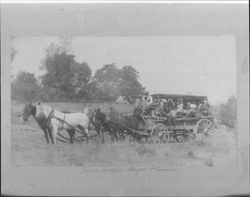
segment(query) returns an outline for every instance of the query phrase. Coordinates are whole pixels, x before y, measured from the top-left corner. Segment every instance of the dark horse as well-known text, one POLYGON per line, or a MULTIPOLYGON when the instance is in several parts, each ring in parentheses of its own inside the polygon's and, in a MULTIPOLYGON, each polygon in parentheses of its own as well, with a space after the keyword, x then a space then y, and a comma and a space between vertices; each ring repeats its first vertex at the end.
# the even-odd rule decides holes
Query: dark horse
MULTIPOLYGON (((33 116, 40 127, 44 132, 45 138, 48 145, 49 143, 49 137, 52 143, 53 143, 52 131, 48 125, 48 120, 44 118, 37 118, 36 115, 36 106, 35 106, 30 103, 31 104, 26 104, 23 111, 23 120, 26 121, 27 121, 30 116, 33 116)), ((73 129, 67 130, 70 136, 70 143, 73 143, 73 137, 75 133, 75 130, 73 129)), ((62 112, 65 113, 69 113, 71 112, 65 111, 62 112)))
POLYGON ((112 124, 112 129, 116 131, 116 133, 120 134, 123 138, 124 140, 125 138, 124 134, 131 136, 131 137, 139 142, 141 141, 141 135, 134 131, 139 131, 140 128, 139 127, 141 121, 140 118, 136 117, 135 115, 123 116, 118 115, 118 112, 117 112, 111 108, 111 111, 110 120, 112 124))
POLYGON ((98 108, 94 110, 90 118, 91 123, 93 124, 99 136, 101 135, 102 139, 102 143, 104 143, 104 132, 109 132, 110 135, 112 139, 113 142, 115 137, 116 140, 118 140, 118 138, 116 134, 115 130, 112 129, 111 122, 109 121, 109 117, 103 112, 99 109, 101 108, 98 108))
POLYGON ((139 131, 139 127, 140 121, 134 116, 121 116, 119 112, 118 112, 112 108, 110 108, 110 113, 106 114, 99 109, 101 108, 99 108, 95 110, 94 111, 91 118, 90 119, 92 124, 94 125, 97 132, 99 136, 102 135, 102 141, 104 144, 104 138, 103 133, 108 131, 112 139, 112 141, 117 141, 119 140, 118 136, 120 136, 124 141, 125 139, 125 134, 126 134, 133 137, 132 138, 138 141, 139 143, 141 140, 141 136, 137 133, 133 131, 139 131))

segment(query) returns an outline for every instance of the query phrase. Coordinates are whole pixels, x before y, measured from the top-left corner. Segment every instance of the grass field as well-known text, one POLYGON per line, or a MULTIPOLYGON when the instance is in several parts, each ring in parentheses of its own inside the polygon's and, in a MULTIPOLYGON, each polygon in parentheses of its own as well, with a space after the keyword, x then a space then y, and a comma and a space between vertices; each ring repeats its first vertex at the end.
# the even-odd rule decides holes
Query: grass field
MULTIPOLYGON (((112 143, 108 136, 105 136, 107 142, 103 145, 98 137, 94 138, 88 145, 84 142, 80 143, 68 144, 60 142, 56 145, 46 145, 44 135, 34 119, 30 118, 28 122, 24 122, 21 116, 24 104, 12 102, 11 131, 11 152, 12 164, 16 166, 81 166, 88 167, 130 166, 163 166, 168 167, 198 165, 212 167, 218 165, 235 165, 236 161, 236 131, 229 131, 223 126, 215 131, 215 135, 211 138, 206 138, 203 136, 199 136, 191 142, 187 143, 181 143, 171 142, 167 144, 139 144, 126 141, 112 143)), ((78 103, 49 103, 49 105, 58 110, 65 110, 73 112, 82 111, 86 105, 78 103)), ((103 103, 104 104, 91 104, 92 107, 100 106, 105 111, 111 106, 124 113, 129 113, 133 108, 132 106, 125 104, 124 105, 103 103)))

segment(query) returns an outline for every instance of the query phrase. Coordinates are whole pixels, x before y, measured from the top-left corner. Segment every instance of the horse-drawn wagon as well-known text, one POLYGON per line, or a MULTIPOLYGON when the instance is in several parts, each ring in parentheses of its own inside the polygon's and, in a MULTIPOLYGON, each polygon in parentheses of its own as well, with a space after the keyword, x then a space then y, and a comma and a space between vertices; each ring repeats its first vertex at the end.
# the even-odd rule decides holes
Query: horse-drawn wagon
POLYGON ((190 141, 197 135, 202 134, 209 137, 216 125, 215 120, 209 110, 209 105, 206 96, 177 95, 171 94, 156 94, 152 95, 154 102, 147 107, 139 105, 134 109, 133 114, 122 115, 122 116, 117 113, 110 119, 104 123, 110 123, 111 127, 115 125, 115 130, 119 130, 119 133, 123 135, 127 135, 139 141, 144 138, 148 141, 149 138, 152 143, 160 143, 158 142, 166 143, 173 139, 179 142, 185 142, 190 141), (181 104, 181 109, 177 106, 181 104), (143 112, 142 109, 146 109, 143 112))
POLYGON ((152 95, 154 102, 159 103, 163 101, 165 105, 162 105, 163 109, 157 116, 153 111, 157 109, 157 105, 153 105, 151 109, 147 111, 147 114, 141 114, 142 118, 146 123, 151 121, 151 126, 147 129, 146 129, 148 133, 150 133, 151 140, 155 143, 160 142, 166 143, 173 139, 179 142, 191 141, 195 136, 199 134, 203 134, 207 136, 211 136, 212 132, 216 125, 215 120, 209 110, 209 107, 206 96, 175 95, 173 94, 156 94, 152 95), (178 104, 183 105, 181 110, 178 110, 178 104), (194 105, 191 109, 190 105, 194 105))
MULTIPOLYGON (((47 142, 48 142, 48 135, 46 132, 48 123, 51 123, 51 119, 53 118, 55 125, 55 131, 61 138, 64 141, 73 143, 73 139, 77 141, 83 141, 95 136, 89 135, 89 123, 93 124, 99 136, 102 135, 102 142, 104 142, 103 132, 108 132, 113 140, 118 140, 118 135, 123 137, 128 135, 139 142, 144 138, 154 143, 166 143, 173 139, 179 142, 185 142, 190 141, 197 135, 201 134, 209 136, 216 125, 215 120, 209 110, 209 105, 206 96, 175 95, 173 94, 152 94, 153 103, 145 107, 139 104, 130 115, 121 115, 119 112, 111 114, 106 114, 97 109, 95 111, 88 119, 86 116, 87 112, 83 113, 71 113, 67 114, 52 109, 48 106, 42 104, 43 108, 47 107, 49 112, 48 114, 44 113, 43 116, 46 124, 39 123, 40 119, 36 119, 43 130, 44 130, 47 142), (60 128, 65 128, 69 132, 70 140, 57 131, 60 128), (74 133, 79 133, 77 138, 74 133), (57 114, 54 116, 54 110, 57 114), (74 121, 79 119, 79 122, 74 121)), ((30 104, 25 106, 24 116, 36 116, 38 110, 30 104)), ((50 131, 49 135, 53 135, 50 131)))

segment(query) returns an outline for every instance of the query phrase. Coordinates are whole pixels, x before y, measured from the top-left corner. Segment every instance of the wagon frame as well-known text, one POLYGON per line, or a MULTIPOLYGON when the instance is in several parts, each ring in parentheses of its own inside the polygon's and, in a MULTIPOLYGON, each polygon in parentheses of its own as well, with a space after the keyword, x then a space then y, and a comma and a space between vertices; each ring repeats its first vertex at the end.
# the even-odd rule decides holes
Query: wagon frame
MULTIPOLYGON (((215 119, 212 115, 205 116, 200 114, 193 117, 189 117, 175 118, 174 122, 169 121, 169 117, 165 116, 161 117, 155 116, 141 116, 146 124, 149 120, 155 123, 152 127, 146 130, 150 131, 151 140, 155 143, 160 143, 158 142, 168 143, 171 139, 175 139, 178 142, 186 142, 190 141, 196 137, 196 136, 201 134, 207 136, 211 136, 213 131, 217 126, 215 119)), ((206 100, 206 102, 208 97, 204 96, 184 95, 170 94, 152 94, 153 99, 181 99, 198 104, 200 102, 206 100)))

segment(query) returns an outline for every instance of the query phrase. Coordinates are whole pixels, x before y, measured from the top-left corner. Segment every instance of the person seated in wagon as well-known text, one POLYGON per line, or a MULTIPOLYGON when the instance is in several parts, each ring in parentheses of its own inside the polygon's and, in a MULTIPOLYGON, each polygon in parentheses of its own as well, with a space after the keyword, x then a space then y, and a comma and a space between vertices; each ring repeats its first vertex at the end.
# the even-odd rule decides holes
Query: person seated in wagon
POLYGON ((153 110, 153 114, 154 112, 153 116, 159 116, 157 117, 161 116, 159 117, 163 116, 167 116, 168 115, 168 111, 167 107, 168 109, 167 105, 168 101, 165 99, 161 99, 159 102, 158 106, 154 109, 156 110, 153 110))
POLYGON ((209 110, 209 104, 207 100, 203 100, 198 107, 198 111, 202 113, 202 115, 207 115, 205 116, 210 115, 211 115, 210 111, 209 110))
POLYGON ((151 95, 149 95, 149 92, 145 92, 142 98, 142 100, 145 104, 149 104, 148 105, 153 103, 153 99, 151 95))
POLYGON ((182 99, 183 98, 181 98, 177 100, 177 108, 175 112, 174 111, 174 116, 177 117, 182 117, 186 116, 189 112, 188 108, 187 110, 188 105, 187 101, 182 99))
POLYGON ((189 117, 195 117, 196 115, 196 105, 193 104, 189 102, 187 102, 186 110, 187 114, 185 114, 189 117))
POLYGON ((177 102, 177 106, 176 113, 181 112, 183 112, 183 100, 182 99, 178 99, 177 102))
POLYGON ((142 111, 143 115, 149 108, 150 110, 150 108, 153 103, 153 99, 151 95, 150 96, 148 92, 145 92, 141 99, 141 102, 140 103, 142 107, 142 111))

